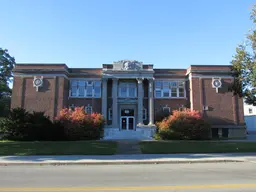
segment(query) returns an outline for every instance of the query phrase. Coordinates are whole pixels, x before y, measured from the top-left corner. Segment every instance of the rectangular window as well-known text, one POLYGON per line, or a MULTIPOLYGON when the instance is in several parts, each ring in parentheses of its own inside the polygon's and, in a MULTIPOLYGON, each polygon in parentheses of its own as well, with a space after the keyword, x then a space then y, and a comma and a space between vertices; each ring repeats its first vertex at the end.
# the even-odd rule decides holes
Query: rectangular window
POLYGON ((126 97, 127 95, 127 87, 120 87, 120 97, 126 97))
POLYGON ((101 88, 99 87, 95 87, 94 90, 94 97, 100 97, 101 95, 101 88))
POLYGON ((181 81, 179 83, 179 87, 184 87, 185 86, 185 82, 181 81))
POLYGON ((170 107, 163 107, 163 112, 168 114, 169 112, 170 114, 170 107))
POLYGON ((155 97, 157 98, 161 98, 161 90, 155 90, 155 97))
POLYGON ((184 97, 185 96, 184 92, 184 88, 179 88, 179 97, 184 97))
POLYGON ((92 114, 92 106, 89 105, 85 107, 85 112, 88 114, 92 114))
POLYGON ((83 97, 84 96, 85 88, 86 87, 80 87, 80 85, 78 89, 79 91, 79 97, 83 97))
POLYGON ((169 82, 164 81, 163 84, 163 88, 169 88, 169 82))
POLYGON ((251 108, 249 108, 249 114, 252 114, 253 113, 253 109, 251 108))
POLYGON ((177 82, 173 81, 171 82, 170 83, 170 87, 177 87, 177 82))
POLYGON ((177 88, 171 88, 171 97, 177 97, 177 88))
POLYGON ((99 81, 95 81, 94 86, 94 97, 100 97, 101 95, 101 82, 99 81))
POLYGON ((77 87, 72 86, 71 91, 71 96, 77 96, 77 87))
POLYGON ((79 81, 78 84, 78 96, 80 97, 84 97, 85 91, 85 81, 79 81))
POLYGON ((172 98, 181 97, 185 97, 185 82, 183 81, 156 81, 155 84, 155 97, 158 98, 172 98))
POLYGON ((95 97, 99 98, 101 95, 101 81, 95 81, 77 80, 74 80, 70 81, 70 96, 73 97, 95 97))
POLYGON ((91 81, 87 81, 87 85, 89 86, 93 86, 93 82, 91 81))
POLYGON ((129 90, 129 97, 136 97, 136 88, 134 87, 130 87, 129 90))
POLYGON ((101 86, 101 82, 99 81, 95 81, 94 85, 96 86, 94 87, 100 87, 101 86))
POLYGON ((132 98, 136 97, 136 88, 137 88, 135 83, 123 83, 125 82, 119 84, 119 97, 125 98, 130 97, 128 98, 132 98))
POLYGON ((169 88, 163 88, 163 97, 169 97, 170 96, 169 92, 169 88))
POLYGON ((169 93, 170 92, 169 89, 169 82, 165 81, 164 81, 162 85, 163 87, 163 97, 169 97, 170 96, 169 93))
POLYGON ((160 81, 156 81, 155 83, 155 87, 159 89, 163 88, 162 87, 162 82, 160 81))
POLYGON ((86 96, 88 97, 92 97, 93 89, 94 88, 90 85, 91 86, 87 85, 86 92, 86 96))
POLYGON ((76 81, 71 81, 71 96, 77 96, 77 88, 78 82, 76 81))

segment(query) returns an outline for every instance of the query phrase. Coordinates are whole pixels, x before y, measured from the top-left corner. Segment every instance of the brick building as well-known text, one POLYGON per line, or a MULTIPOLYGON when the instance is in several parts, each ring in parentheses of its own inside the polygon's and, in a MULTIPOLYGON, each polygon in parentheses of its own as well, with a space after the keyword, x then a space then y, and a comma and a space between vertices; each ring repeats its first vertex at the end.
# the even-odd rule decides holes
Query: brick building
POLYGON ((14 79, 12 99, 12 107, 23 107, 30 111, 43 111, 52 118, 56 116, 62 108, 67 107, 84 106, 87 113, 96 112, 102 113, 107 121, 105 127, 105 139, 124 138, 150 138, 155 129, 155 121, 156 117, 161 111, 170 112, 175 109, 179 109, 185 107, 201 111, 204 117, 212 122, 212 136, 219 135, 225 137, 245 137, 246 130, 244 122, 243 104, 243 100, 228 91, 228 87, 233 79, 230 75, 230 66, 216 65, 192 65, 187 69, 160 69, 154 68, 152 64, 145 64, 135 61, 124 60, 111 64, 103 64, 101 68, 69 68, 64 64, 17 64, 14 70, 14 79))

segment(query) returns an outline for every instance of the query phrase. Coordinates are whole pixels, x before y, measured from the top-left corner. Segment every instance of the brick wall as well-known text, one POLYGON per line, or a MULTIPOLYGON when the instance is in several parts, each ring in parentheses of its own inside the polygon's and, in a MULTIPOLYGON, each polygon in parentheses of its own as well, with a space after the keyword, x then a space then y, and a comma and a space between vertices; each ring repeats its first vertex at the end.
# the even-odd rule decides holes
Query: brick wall
POLYGON ((17 82, 13 85, 13 90, 19 90, 18 92, 14 91, 13 92, 12 103, 12 107, 22 107, 26 109, 31 112, 34 111, 40 111, 45 112, 45 114, 51 117, 55 116, 54 115, 55 106, 56 98, 55 100, 56 88, 56 78, 52 77, 45 77, 43 81, 44 85, 41 89, 40 87, 37 93, 35 86, 34 88, 33 85, 33 77, 25 77, 23 78, 19 77, 15 77, 13 80, 17 82), (19 94, 20 90, 23 90, 23 95, 19 94), (23 85, 24 86, 20 87, 22 79, 23 79, 23 85), (20 100, 23 102, 16 102, 20 100))
POLYGON ((43 87, 40 87, 38 91, 33 86, 33 77, 22 77, 16 76, 14 79, 13 89, 11 107, 13 108, 17 107, 21 107, 31 112, 34 111, 39 111, 43 112, 52 118, 56 116, 61 109, 67 106, 68 90, 68 80, 63 77, 50 77, 44 76, 43 81, 43 87))
POLYGON ((244 123, 243 110, 243 102, 241 98, 235 97, 234 98, 233 93, 228 91, 228 88, 232 82, 232 78, 222 78, 222 87, 218 89, 218 93, 216 93, 216 89, 212 87, 212 78, 208 78, 204 77, 201 78, 197 77, 193 77, 191 83, 191 90, 192 96, 191 101, 193 109, 201 111, 206 119, 207 119, 215 125, 236 125, 244 123), (203 110, 203 106, 208 106, 208 110, 203 110))
POLYGON ((102 102, 101 98, 69 98, 68 103, 70 105, 74 104, 74 105, 79 107, 86 106, 89 104, 89 105, 93 107, 92 108, 93 112, 101 113, 101 110, 102 102))

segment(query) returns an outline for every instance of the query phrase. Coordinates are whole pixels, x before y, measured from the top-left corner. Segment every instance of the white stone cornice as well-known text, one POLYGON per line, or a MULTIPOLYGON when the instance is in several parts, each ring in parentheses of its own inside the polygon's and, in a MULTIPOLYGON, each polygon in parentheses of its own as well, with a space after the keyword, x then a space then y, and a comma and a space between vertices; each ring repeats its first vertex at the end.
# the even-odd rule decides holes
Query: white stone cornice
POLYGON ((40 74, 42 73, 36 74, 37 73, 33 74, 15 74, 15 72, 13 76, 16 77, 24 77, 22 78, 27 77, 41 76, 46 77, 63 77, 67 79, 70 79, 64 74, 40 74))

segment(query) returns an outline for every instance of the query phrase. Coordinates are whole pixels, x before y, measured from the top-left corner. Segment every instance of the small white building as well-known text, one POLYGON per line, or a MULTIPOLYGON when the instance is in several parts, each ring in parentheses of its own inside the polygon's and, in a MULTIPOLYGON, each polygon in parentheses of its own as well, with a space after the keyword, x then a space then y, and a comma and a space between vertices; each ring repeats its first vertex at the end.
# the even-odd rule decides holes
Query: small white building
POLYGON ((245 102, 244 105, 244 115, 247 128, 247 129, 249 133, 251 132, 255 132, 256 134, 256 106, 246 104, 245 102))

